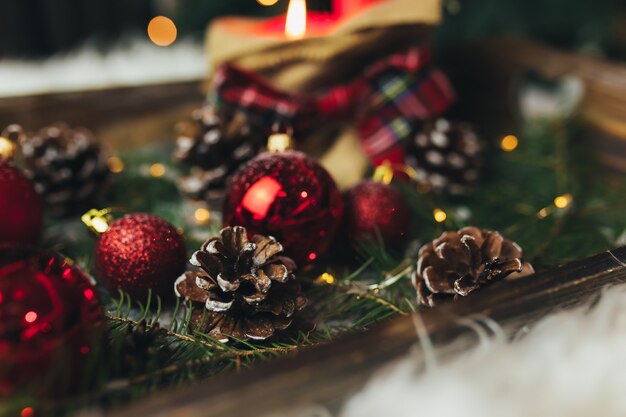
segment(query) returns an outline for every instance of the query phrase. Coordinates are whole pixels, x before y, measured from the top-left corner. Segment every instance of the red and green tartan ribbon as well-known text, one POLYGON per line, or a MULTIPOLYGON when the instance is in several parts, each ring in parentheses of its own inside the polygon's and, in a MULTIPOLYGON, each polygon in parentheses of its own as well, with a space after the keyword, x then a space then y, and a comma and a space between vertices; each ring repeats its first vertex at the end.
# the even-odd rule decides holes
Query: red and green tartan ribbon
POLYGON ((227 120, 242 111, 251 125, 271 131, 273 125, 278 123, 292 127, 296 138, 305 136, 328 120, 343 120, 352 121, 360 138, 363 149, 375 166, 385 161, 403 164, 405 155, 403 142, 411 134, 415 122, 438 117, 448 109, 454 100, 454 93, 445 75, 432 66, 428 48, 415 48, 402 53, 393 54, 374 63, 363 72, 362 76, 345 85, 339 85, 319 94, 292 94, 278 89, 255 74, 229 64, 223 65, 216 73, 210 101, 220 116, 227 120))

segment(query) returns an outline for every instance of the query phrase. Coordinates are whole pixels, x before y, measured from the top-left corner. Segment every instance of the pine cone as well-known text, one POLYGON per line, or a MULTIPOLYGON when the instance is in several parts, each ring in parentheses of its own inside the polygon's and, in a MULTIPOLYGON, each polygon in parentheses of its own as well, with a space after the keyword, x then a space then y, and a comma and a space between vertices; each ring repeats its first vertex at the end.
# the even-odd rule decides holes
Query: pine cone
POLYGON ((25 163, 38 191, 43 197, 53 215, 62 216, 84 211, 93 201, 100 192, 110 172, 108 165, 108 153, 98 142, 92 132, 84 128, 79 127, 73 129, 63 123, 57 123, 40 130, 36 135, 22 140, 21 145, 25 163))
POLYGON ((252 158, 258 153, 262 145, 262 138, 254 136, 245 121, 238 119, 231 122, 229 126, 224 126, 215 114, 210 106, 206 105, 192 113, 193 123, 179 123, 176 149, 174 155, 177 161, 191 167, 190 174, 179 181, 179 188, 186 196, 194 200, 204 200, 218 198, 222 195, 227 180, 238 167, 252 158))
POLYGON ((192 301, 204 303, 204 311, 195 311, 192 322, 194 328, 222 341, 229 336, 242 340, 261 340, 270 337, 278 330, 286 329, 291 323, 293 314, 305 307, 306 299, 294 277, 295 263, 289 258, 282 256, 283 246, 271 237, 256 235, 248 241, 246 229, 239 226, 224 228, 220 233, 220 237, 213 238, 204 243, 199 251, 195 252, 189 262, 198 267, 198 271, 184 273, 175 283, 176 294, 192 301))
POLYGON ((430 243, 425 245, 420 249, 416 272, 413 276, 413 283, 417 290, 419 304, 433 307, 438 301, 467 295, 481 287, 506 278, 515 278, 531 274, 535 271, 530 264, 522 260, 522 250, 515 242, 503 238, 498 232, 478 229, 474 227, 467 227, 455 232, 445 232, 437 239, 430 243))
POLYGON ((478 180, 481 161, 481 143, 471 127, 466 123, 451 122, 445 119, 439 119, 426 124, 414 137, 407 150, 407 163, 414 169, 418 181, 424 188, 438 192, 445 192, 451 194, 462 194, 468 191, 471 185, 478 180))

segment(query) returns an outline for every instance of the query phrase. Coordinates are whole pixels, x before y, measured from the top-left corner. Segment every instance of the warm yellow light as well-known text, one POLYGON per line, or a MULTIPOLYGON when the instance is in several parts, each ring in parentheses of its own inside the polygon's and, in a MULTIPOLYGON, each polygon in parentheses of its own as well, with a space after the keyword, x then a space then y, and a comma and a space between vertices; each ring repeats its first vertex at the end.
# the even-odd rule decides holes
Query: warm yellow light
POLYGON ((326 272, 317 277, 318 282, 326 284, 331 285, 335 282, 335 278, 333 275, 326 272))
POLYGON ((168 46, 176 40, 177 36, 177 30, 176 26, 172 20, 164 16, 157 16, 150 21, 147 29, 149 37, 153 43, 159 46, 168 46))
POLYGON ((123 161, 119 158, 115 156, 113 156, 108 159, 108 164, 109 168, 112 173, 119 173, 123 171, 125 167, 123 161))
POLYGON ((292 139, 290 135, 285 133, 274 133, 268 138, 268 142, 267 147, 270 152, 279 152, 287 150, 292 148, 292 139))
POLYGON ((166 171, 166 169, 164 165, 160 163, 155 163, 150 166, 149 171, 150 175, 153 177, 160 177, 164 175, 166 171))
POLYGON ((513 135, 508 135, 504 137, 503 137, 501 141, 501 148, 506 152, 510 152, 514 150, 518 147, 519 143, 519 141, 517 137, 513 135))
POLYGON ((548 209, 547 208, 543 208, 537 213, 537 217, 541 219, 546 218, 550 213, 548 209))
POLYGON ((571 204, 573 198, 571 194, 566 194, 555 197, 554 201, 554 205, 558 208, 562 209, 565 208, 571 204))
POLYGON ((290 0, 288 8, 285 26, 285 34, 288 39, 300 39, 304 37, 306 33, 307 13, 306 4, 306 0, 290 0))
POLYGON ((201 224, 206 224, 210 221, 211 215, 209 210, 205 208, 199 208, 194 211, 194 216, 196 223, 201 224))
POLYGON ((444 222, 447 218, 447 216, 446 212, 438 208, 436 208, 433 212, 433 216, 436 222, 440 223, 444 222))
POLYGON ((263 6, 271 6, 275 5, 278 1, 279 0, 257 0, 258 3, 263 6))

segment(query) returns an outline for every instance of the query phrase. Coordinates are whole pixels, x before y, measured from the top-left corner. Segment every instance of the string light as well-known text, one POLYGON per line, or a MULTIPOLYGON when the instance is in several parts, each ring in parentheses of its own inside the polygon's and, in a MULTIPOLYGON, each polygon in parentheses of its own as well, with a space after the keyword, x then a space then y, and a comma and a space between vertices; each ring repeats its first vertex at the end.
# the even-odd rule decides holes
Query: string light
POLYGON ((211 214, 209 210, 205 208, 199 208, 195 210, 194 214, 194 218, 197 224, 208 224, 211 218, 211 214))
POLYGON ((433 210, 433 216, 435 220, 437 223, 441 223, 445 221, 447 219, 447 215, 446 212, 438 208, 437 208, 433 210))
POLYGON ((501 145, 501 149, 506 152, 511 152, 515 150, 518 146, 519 142, 518 138, 514 135, 507 135, 502 138, 500 145, 501 145))
POLYGON ((569 206, 572 202, 573 198, 571 194, 566 194, 555 197, 554 201, 554 205, 559 209, 563 209, 569 206))
POLYGON ((147 30, 150 39, 156 46, 169 46, 177 39, 177 30, 176 26, 172 20, 164 16, 156 16, 149 22, 147 30))
POLYGON ((119 158, 115 156, 113 156, 108 159, 108 166, 111 172, 114 173, 119 173, 123 171, 125 167, 123 161, 119 158))
POLYGON ((324 273, 320 275, 317 277, 317 281, 324 284, 331 285, 335 283, 335 278, 332 274, 325 272, 324 273))
POLYGON ((155 163, 150 166, 149 171, 149 172, 151 176, 156 178, 161 177, 165 174, 166 170, 165 166, 163 164, 159 163, 155 163))
POLYGON ((279 0, 257 0, 258 3, 263 6, 271 6, 275 5, 278 1, 279 0))

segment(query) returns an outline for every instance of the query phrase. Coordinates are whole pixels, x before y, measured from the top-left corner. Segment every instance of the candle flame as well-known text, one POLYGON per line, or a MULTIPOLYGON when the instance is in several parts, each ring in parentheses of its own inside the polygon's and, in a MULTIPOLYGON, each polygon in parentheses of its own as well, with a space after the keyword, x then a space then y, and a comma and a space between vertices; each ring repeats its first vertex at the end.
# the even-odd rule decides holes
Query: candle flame
POLYGON ((290 0, 288 8, 285 26, 285 34, 288 39, 300 39, 304 37, 306 33, 307 13, 306 0, 290 0))

